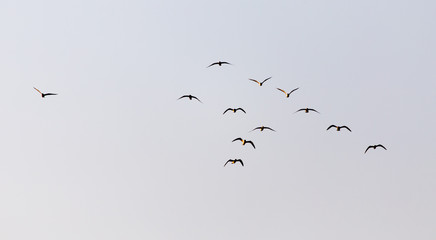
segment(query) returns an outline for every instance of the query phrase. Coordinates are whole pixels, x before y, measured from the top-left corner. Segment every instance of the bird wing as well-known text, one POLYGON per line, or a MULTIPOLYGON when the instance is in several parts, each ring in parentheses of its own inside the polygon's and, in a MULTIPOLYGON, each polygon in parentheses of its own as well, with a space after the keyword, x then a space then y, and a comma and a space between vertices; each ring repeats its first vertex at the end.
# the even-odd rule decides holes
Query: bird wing
POLYGON ((228 62, 221 62, 221 64, 227 64, 232 65, 228 62))
POLYGON ((255 149, 256 148, 253 142, 251 141, 245 141, 246 143, 250 143, 253 147, 255 149))
POLYGON ((332 127, 338 127, 334 125, 330 125, 326 130, 328 130, 332 127))
POLYGON ((346 126, 342 126, 339 128, 344 128, 350 131, 351 132, 352 132, 351 129, 346 126))
POLYGON ((42 94, 46 96, 51 95, 58 95, 55 93, 44 93, 46 94, 42 94))
POLYGON ((236 111, 239 110, 240 110, 245 113, 246 113, 244 109, 240 108, 237 108, 236 111))
POLYGON ((277 88, 278 90, 286 94, 287 95, 286 91, 282 90, 284 89, 277 88))
POLYGON ((207 67, 210 67, 214 65, 218 64, 218 62, 215 62, 211 64, 207 67))
POLYGON ((387 150, 383 145, 379 144, 374 147, 382 147, 383 149, 387 150))
POLYGON ((238 140, 242 141, 242 138, 237 138, 233 140, 231 141, 233 142, 238 140))
POLYGON ((290 92, 288 93, 290 94, 299 89, 300 88, 296 88, 294 89, 290 92))
POLYGON ((243 167, 244 165, 244 164, 242 160, 241 159, 237 159, 236 162, 240 162, 243 167))
POLYGON ((270 78, 267 78, 261 82, 262 84, 268 80, 272 78, 273 77, 268 77, 270 78))
POLYGON ((313 111, 319 113, 317 110, 309 108, 308 111, 313 111))
POLYGON ((365 149, 365 153, 371 148, 374 146, 368 146, 366 150, 365 149))
POLYGON ((261 129, 261 127, 257 127, 255 128, 249 132, 254 131, 258 129, 261 129))
POLYGON ((231 160, 229 160, 224 164, 224 168, 227 164, 228 163, 234 161, 230 159, 231 160))
POLYGON ((34 86, 33 88, 41 94, 42 94, 42 92, 36 88, 34 86))
POLYGON ((191 97, 197 100, 201 103, 202 103, 197 97, 193 96, 191 97))
POLYGON ((300 111, 305 111, 307 109, 303 108, 298 110, 294 113, 296 113, 300 111))
POLYGON ((223 114, 225 114, 227 111, 232 110, 234 109, 231 108, 229 108, 225 110, 223 114))
POLYGON ((275 130, 269 127, 264 127, 264 129, 268 129, 272 131, 276 131, 275 130))
POLYGON ((189 95, 184 95, 180 97, 179 96, 178 100, 186 97, 189 97, 189 95))
POLYGON ((248 79, 255 82, 259 84, 260 84, 259 81, 258 81, 254 79, 248 79))

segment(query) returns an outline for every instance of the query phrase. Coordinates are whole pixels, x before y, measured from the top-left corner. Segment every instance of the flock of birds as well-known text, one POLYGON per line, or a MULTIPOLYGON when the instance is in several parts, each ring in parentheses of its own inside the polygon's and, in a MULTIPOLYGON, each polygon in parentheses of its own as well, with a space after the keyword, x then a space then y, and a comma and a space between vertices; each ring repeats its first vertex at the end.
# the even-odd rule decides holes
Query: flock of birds
MULTIPOLYGON (((256 150, 255 144, 251 140, 247 140, 239 137, 232 140, 232 142, 239 141, 244 145, 249 144, 256 150)), ((328 130, 334 128, 339 131, 344 128, 350 132, 352 132, 350 128, 344 125, 343 126, 331 125, 325 130, 328 130)), ((188 94, 190 95, 183 95, 176 100, 179 100, 185 98, 192 100, 194 99, 201 103, 203 102, 195 96, 188 94)), ((238 111, 245 113, 247 112, 242 108, 228 108, 222 113, 225 114, 229 111, 235 113, 238 111)), ((33 87, 41 96, 43 99, 47 96, 53 96, 58 94, 56 93, 45 93, 34 87, 33 87)), ((230 159, 225 162, 224 167, 229 163, 234 164, 239 162, 244 167, 244 162, 240 159, 230 159)), ((318 111, 312 108, 301 108, 294 113, 302 111, 306 113, 313 112, 320 114, 318 111)), ((227 62, 218 61, 211 64, 206 68, 216 65, 220 66, 225 65, 231 65, 231 63, 227 62)), ((300 88, 296 88, 288 92, 280 88, 276 88, 285 94, 288 99, 291 94, 300 88)), ((267 81, 273 77, 269 77, 261 81, 256 80, 250 78, 249 80, 254 82, 261 86, 267 81)), ((275 131, 275 130, 269 127, 265 126, 255 127, 252 131, 258 130, 262 131, 266 130, 275 131)), ((377 144, 375 145, 371 145, 366 148, 365 153, 371 148, 375 149, 380 147, 387 150, 382 144, 377 144)))

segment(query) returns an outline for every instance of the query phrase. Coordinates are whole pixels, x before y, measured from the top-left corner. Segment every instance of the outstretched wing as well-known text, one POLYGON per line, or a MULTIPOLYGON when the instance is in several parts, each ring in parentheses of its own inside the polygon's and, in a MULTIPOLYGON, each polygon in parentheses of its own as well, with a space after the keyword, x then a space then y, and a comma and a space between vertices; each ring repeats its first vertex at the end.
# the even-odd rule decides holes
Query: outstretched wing
POLYGON ((289 91, 289 95, 293 93, 295 91, 299 89, 300 88, 297 88, 293 89, 290 93, 289 91))
POLYGON ((217 62, 215 62, 213 63, 208 66, 207 67, 207 68, 212 66, 215 65, 220 64, 217 62))
POLYGON ((193 96, 191 97, 197 100, 201 103, 202 103, 197 97, 193 96))
POLYGON ((258 129, 261 129, 263 127, 257 127, 255 128, 249 132, 254 131, 258 129))
POLYGON ((243 167, 244 165, 244 164, 242 160, 240 159, 236 159, 235 162, 240 162, 243 167))
POLYGON ((319 113, 317 110, 309 108, 308 111, 313 111, 319 113))
POLYGON ((224 168, 227 164, 227 163, 232 162, 234 161, 230 159, 224 164, 224 168))
POLYGON ((268 129, 272 131, 276 131, 275 130, 269 127, 264 127, 264 129, 268 129))
POLYGON ((305 111, 307 109, 303 108, 298 110, 294 113, 296 113, 300 111, 305 111))
POLYGON ((262 84, 268 80, 272 78, 273 77, 268 77, 270 78, 267 78, 261 82, 262 84))
POLYGON ((230 111, 234 111, 233 110, 232 108, 229 108, 225 110, 223 114, 227 113, 226 112, 230 110, 230 111))
POLYGON ((184 95, 180 97, 179 96, 178 100, 186 97, 189 97, 189 95, 184 95))
POLYGON ((260 84, 259 81, 258 81, 254 79, 250 79, 248 80, 253 81, 259 84, 260 84))
POLYGON ((239 140, 239 141, 243 141, 242 138, 237 138, 231 141, 233 142, 239 140))
POLYGON ((352 132, 351 129, 346 126, 342 126, 339 128, 344 128, 350 131, 351 132, 352 132))
POLYGON ((221 64, 227 64, 231 65, 231 63, 227 62, 221 62, 221 64))
POLYGON ((374 146, 368 146, 366 150, 365 149, 365 153, 371 148, 374 146))
POLYGON ((36 88, 34 86, 33 88, 41 94, 42 94, 42 92, 36 88))
POLYGON ((46 93, 42 95, 46 96, 53 95, 58 95, 55 93, 46 93))
POLYGON ((334 125, 330 125, 326 130, 328 130, 333 127, 338 127, 334 125))
POLYGON ((238 108, 234 111, 240 110, 245 113, 246 113, 244 109, 240 108, 238 108))
POLYGON ((254 150, 256 148, 253 142, 251 141, 245 141, 245 143, 249 143, 253 146, 254 150))
POLYGON ((379 144, 374 147, 382 147, 383 149, 387 150, 383 145, 379 144))
POLYGON ((278 90, 286 94, 287 95, 286 91, 282 90, 284 89, 277 88, 278 90))

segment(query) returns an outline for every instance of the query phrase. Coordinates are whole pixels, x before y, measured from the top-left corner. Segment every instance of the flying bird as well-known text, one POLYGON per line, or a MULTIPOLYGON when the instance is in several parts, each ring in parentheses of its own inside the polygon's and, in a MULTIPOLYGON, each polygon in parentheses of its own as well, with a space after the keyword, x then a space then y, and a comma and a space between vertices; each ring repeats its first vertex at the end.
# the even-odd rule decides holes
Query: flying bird
POLYGON ((289 98, 290 94, 299 89, 300 88, 296 88, 292 90, 292 91, 288 93, 284 90, 279 88, 277 88, 278 90, 284 93, 285 93, 286 97, 289 98))
POLYGON ((272 78, 273 77, 270 77, 265 79, 261 82, 260 82, 254 79, 249 79, 250 81, 254 81, 254 82, 258 83, 259 86, 262 86, 263 84, 264 83, 268 80, 272 78))
POLYGON ((246 143, 250 143, 253 147, 255 150, 255 146, 253 142, 251 141, 246 140, 241 138, 237 138, 232 141, 233 142, 238 140, 242 142, 242 145, 245 145, 246 143))
POLYGON ((232 65, 228 62, 217 61, 219 62, 215 62, 209 65, 208 67, 210 67, 214 65, 216 65, 220 66, 224 64, 227 64, 232 65))
POLYGON ((298 110, 294 113, 301 111, 305 111, 305 113, 309 113, 309 111, 313 111, 319 113, 317 110, 310 108, 303 108, 298 110))
POLYGON ((39 90, 37 88, 33 87, 33 88, 41 94, 42 98, 46 97, 44 96, 57 95, 56 93, 43 93, 39 90))
POLYGON ((341 128, 344 128, 350 131, 351 132, 352 132, 351 129, 346 126, 341 126, 331 125, 325 130, 328 130, 333 127, 337 129, 337 131, 340 131, 341 128))
POLYGON ((230 159, 224 164, 224 168, 230 161, 231 164, 235 164, 236 162, 240 162, 243 167, 244 165, 244 164, 242 160, 240 159, 230 159))
POLYGON ((178 99, 178 100, 186 97, 190 99, 189 100, 195 99, 199 101, 201 103, 202 103, 198 98, 192 95, 184 95, 179 98, 178 99))
POLYGON ((375 148, 380 147, 386 150, 387 150, 383 145, 379 144, 377 145, 372 145, 368 146, 366 150, 365 149, 365 153, 371 148, 377 149, 375 148))
POLYGON ((232 109, 234 108, 229 108, 225 110, 223 114, 224 114, 228 111, 233 111, 233 113, 234 113, 239 110, 245 113, 246 113, 244 109, 240 108, 232 109))
POLYGON ((275 130, 269 127, 261 126, 259 127, 257 127, 252 130, 253 131, 254 131, 258 129, 261 131, 263 131, 265 129, 272 130, 270 131, 275 131, 275 130))

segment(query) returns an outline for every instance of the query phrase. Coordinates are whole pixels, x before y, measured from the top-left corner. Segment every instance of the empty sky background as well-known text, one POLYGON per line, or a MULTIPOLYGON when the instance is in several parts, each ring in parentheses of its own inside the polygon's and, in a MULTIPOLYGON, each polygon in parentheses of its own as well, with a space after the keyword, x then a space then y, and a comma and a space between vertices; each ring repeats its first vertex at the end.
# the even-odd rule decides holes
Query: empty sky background
POLYGON ((434 239, 436 235, 436 67, 436 3, 432 1, 375 0, 289 1, 102 1, 90 0, 60 1, 14 1, 0 2, 0 103, 0 238, 9 240, 22 239, 276 239, 326 240, 434 239), (348 125, 353 132, 325 131, 330 124, 348 125), (237 137, 253 140, 257 149, 230 142, 237 137), (243 107, 248 113, 221 114, 227 107, 243 107), (32 87, 60 94, 42 99, 32 87), (229 158, 241 158, 246 166, 223 165, 229 158), (206 68, 209 64, 219 60, 232 62, 232 66, 206 68), (260 125, 270 126, 278 132, 248 132, 260 125), (317 109, 321 114, 293 113, 304 106, 317 109), (367 145, 383 143, 389 150, 377 149, 364 153, 367 145), (193 94, 204 102, 176 99, 184 94, 193 94), (288 90, 301 87, 287 99, 276 87, 288 90), (261 88, 247 78, 263 79, 272 76, 261 88))

